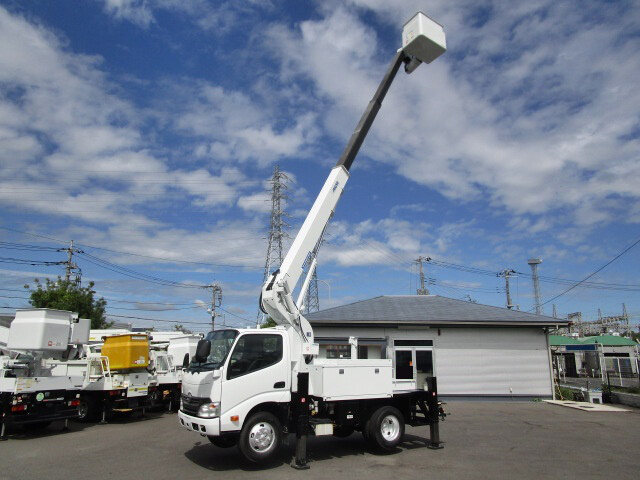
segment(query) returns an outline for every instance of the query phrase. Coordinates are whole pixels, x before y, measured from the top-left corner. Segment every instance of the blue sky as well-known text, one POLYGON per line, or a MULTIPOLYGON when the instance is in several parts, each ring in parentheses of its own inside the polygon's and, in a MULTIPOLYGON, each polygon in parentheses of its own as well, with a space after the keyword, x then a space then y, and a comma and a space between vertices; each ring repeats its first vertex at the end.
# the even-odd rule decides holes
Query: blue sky
MULTIPOLYGON (((24 304, 22 285, 33 278, 61 274, 62 267, 21 264, 12 259, 55 261, 65 256, 51 249, 74 239, 89 256, 77 256, 85 281, 94 280, 99 293, 109 300, 110 314, 188 322, 196 330, 206 329, 206 290, 174 286, 172 282, 202 285, 217 281, 223 286, 224 323, 244 326, 255 321, 265 253, 268 220, 267 181, 276 163, 290 176, 288 205, 292 237, 339 155, 399 44, 402 24, 421 9, 446 27, 448 52, 410 75, 399 74, 361 151, 319 257, 320 301, 322 309, 383 294, 415 294, 417 275, 413 260, 420 254, 448 264, 470 266, 473 272, 439 265, 427 265, 431 293, 505 306, 504 283, 494 273, 508 267, 524 274, 512 280, 512 299, 525 311, 533 307, 528 257, 541 257, 540 274, 550 278, 583 279, 640 237, 640 92, 636 86, 640 73, 640 9, 637 2, 598 2, 398 1, 364 0, 207 2, 203 0, 0 1, 0 243, 1 312, 24 304), (112 263, 129 269, 129 276, 115 272, 112 263), (140 281, 141 274, 165 281, 140 281)), ((598 288, 578 288, 554 301, 560 315, 581 310, 587 319, 620 313, 623 301, 636 322, 640 316, 639 246, 590 279, 598 288)), ((541 284, 543 302, 562 292, 567 286, 546 279, 541 284)), ((152 325, 151 320, 131 319, 137 325, 152 325)))

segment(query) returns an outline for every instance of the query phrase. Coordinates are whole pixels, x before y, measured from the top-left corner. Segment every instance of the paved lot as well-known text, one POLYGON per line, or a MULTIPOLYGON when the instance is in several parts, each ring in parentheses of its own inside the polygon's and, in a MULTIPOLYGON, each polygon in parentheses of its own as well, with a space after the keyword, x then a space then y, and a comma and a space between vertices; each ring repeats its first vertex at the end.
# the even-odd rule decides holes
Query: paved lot
POLYGON ((0 443, 0 479, 44 478, 69 480, 90 478, 207 479, 285 479, 289 478, 322 479, 350 478, 385 479, 428 478, 432 479, 493 478, 525 479, 554 478, 640 478, 640 411, 617 413, 585 412, 543 403, 471 402, 450 402, 447 407, 452 415, 441 426, 442 439, 447 442, 445 449, 433 451, 424 447, 429 428, 409 428, 404 442, 397 452, 386 455, 375 455, 365 450, 360 434, 356 433, 345 439, 326 437, 310 439, 309 448, 311 471, 301 472, 289 468, 288 462, 293 451, 293 441, 283 452, 279 461, 261 470, 241 461, 234 448, 225 450, 214 447, 204 438, 179 428, 176 414, 150 415, 145 419, 123 418, 108 425, 72 425, 71 432, 61 434, 59 425, 54 424, 43 434, 34 437, 16 433, 6 442, 0 443))

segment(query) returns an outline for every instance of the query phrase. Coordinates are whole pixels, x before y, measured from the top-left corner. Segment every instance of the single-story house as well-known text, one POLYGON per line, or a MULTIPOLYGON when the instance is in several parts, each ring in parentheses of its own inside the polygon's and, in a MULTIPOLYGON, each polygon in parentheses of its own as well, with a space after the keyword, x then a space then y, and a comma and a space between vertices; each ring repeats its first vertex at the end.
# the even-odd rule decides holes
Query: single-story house
POLYGON ((314 328, 316 342, 320 344, 320 358, 351 358, 350 336, 357 338, 357 354, 359 358, 391 358, 396 381, 417 382, 424 376, 437 376, 439 395, 443 397, 552 398, 553 392, 553 380, 548 337, 549 331, 567 325, 567 320, 559 319, 433 295, 409 295, 405 296, 382 296, 307 314, 306 317, 314 328))

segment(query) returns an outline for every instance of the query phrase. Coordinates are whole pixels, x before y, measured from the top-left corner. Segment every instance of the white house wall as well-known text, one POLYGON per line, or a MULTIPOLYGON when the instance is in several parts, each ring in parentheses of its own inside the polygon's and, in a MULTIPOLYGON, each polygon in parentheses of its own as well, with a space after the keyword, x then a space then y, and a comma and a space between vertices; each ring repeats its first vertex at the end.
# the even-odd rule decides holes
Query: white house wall
POLYGON ((438 336, 438 328, 365 328, 323 327, 317 326, 313 328, 317 337, 345 337, 352 336, 370 338, 389 338, 389 351, 394 341, 400 339, 423 340, 432 340, 434 344, 434 373, 438 380, 439 395, 506 396, 539 396, 550 397, 552 393, 549 361, 545 331, 540 327, 483 327, 479 328, 463 327, 442 327, 438 336))

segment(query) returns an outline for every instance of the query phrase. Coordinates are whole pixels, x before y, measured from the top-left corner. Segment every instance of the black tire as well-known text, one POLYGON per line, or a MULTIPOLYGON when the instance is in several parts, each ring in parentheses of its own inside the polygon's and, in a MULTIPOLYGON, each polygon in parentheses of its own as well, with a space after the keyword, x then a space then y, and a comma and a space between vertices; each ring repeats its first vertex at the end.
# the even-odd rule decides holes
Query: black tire
POLYGON ((338 426, 334 428, 333 432, 333 436, 340 438, 345 438, 349 436, 354 433, 354 428, 346 426, 338 426))
POLYGON ((282 443, 283 436, 281 424, 277 417, 268 412, 258 412, 247 419, 241 431, 238 441, 238 447, 240 452, 244 458, 253 463, 263 463, 268 461, 274 457, 278 452, 282 443))
POLYGON ((163 391, 158 388, 153 390, 153 391, 149 396, 149 408, 153 410, 157 410, 161 409, 164 405, 164 398, 163 391))
POLYGON ((384 406, 375 411, 368 420, 365 430, 366 430, 365 438, 372 447, 385 451, 393 451, 402 440, 404 435, 405 427, 404 418, 400 411, 393 407, 389 406, 384 406))
POLYGON ((226 435, 224 436, 207 436, 208 440, 215 446, 221 448, 229 448, 238 445, 238 437, 231 435, 226 435))
POLYGON ((77 419, 81 422, 85 423, 95 421, 97 414, 97 408, 96 403, 94 400, 84 397, 86 398, 81 398, 78 407, 78 415, 77 419))

